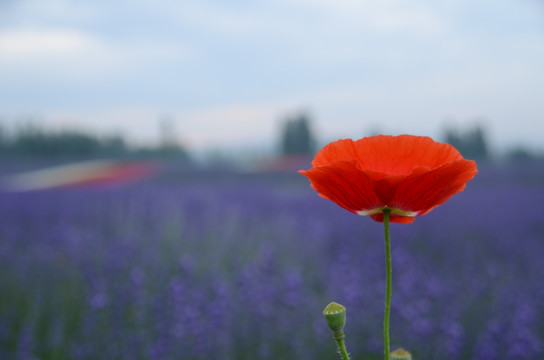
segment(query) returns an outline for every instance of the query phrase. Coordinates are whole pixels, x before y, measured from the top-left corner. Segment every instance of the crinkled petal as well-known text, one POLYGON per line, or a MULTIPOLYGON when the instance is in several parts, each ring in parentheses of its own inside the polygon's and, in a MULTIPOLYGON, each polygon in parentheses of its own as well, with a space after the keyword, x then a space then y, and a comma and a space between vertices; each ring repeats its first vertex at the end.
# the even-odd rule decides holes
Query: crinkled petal
POLYGON ((343 161, 345 160, 350 161, 355 160, 358 158, 355 146, 355 142, 351 139, 342 139, 327 145, 318 152, 315 156, 312 162, 312 166, 316 167, 321 166, 330 165, 337 161, 343 161))
POLYGON ((474 177, 477 172, 476 164, 474 161, 462 159, 446 163, 435 169, 431 170, 421 167, 415 169, 398 187, 395 195, 388 206, 406 211, 418 212, 418 216, 428 212, 433 208, 443 203, 453 195, 464 190, 466 183, 474 177))
POLYGON ((357 167, 356 161, 336 161, 333 165, 314 167, 307 171, 300 171, 300 173, 308 177, 313 188, 317 191, 319 195, 336 203, 340 206, 354 213, 361 211, 366 211, 383 207, 384 203, 379 199, 374 190, 371 180, 361 171, 357 167))
POLYGON ((355 141, 350 139, 342 139, 329 144, 317 153, 311 165, 320 166, 331 164, 336 161, 356 159, 361 169, 387 174, 410 174, 416 166, 426 166, 432 169, 438 167, 444 163, 463 159, 460 153, 452 146, 448 144, 436 142, 429 137, 406 135, 394 136, 384 135, 359 139, 355 141))
POLYGON ((421 136, 402 135, 398 136, 382 135, 360 139, 355 142, 356 153, 358 156, 359 166, 362 168, 389 174, 410 174, 416 166, 425 166, 432 169, 438 167, 444 163, 457 160, 462 159, 461 155, 452 145, 436 142, 429 137, 421 136))

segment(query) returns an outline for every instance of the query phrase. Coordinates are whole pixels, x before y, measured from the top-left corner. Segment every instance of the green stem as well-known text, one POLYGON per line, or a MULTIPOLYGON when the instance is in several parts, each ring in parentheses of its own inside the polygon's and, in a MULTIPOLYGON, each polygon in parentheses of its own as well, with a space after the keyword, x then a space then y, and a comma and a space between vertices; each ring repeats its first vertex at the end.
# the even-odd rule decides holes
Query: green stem
POLYGON ((384 344, 384 350, 385 360, 390 360, 390 346, 389 331, 390 309, 391 299, 392 277, 391 254, 390 236, 389 231, 390 209, 386 208, 383 211, 383 220, 384 226, 385 244, 386 266, 386 292, 385 301, 384 324, 383 330, 384 344))
POLYGON ((335 336, 335 340, 337 341, 338 348, 342 357, 343 360, 350 360, 349 354, 347 352, 344 340, 344 336, 338 337, 335 336))

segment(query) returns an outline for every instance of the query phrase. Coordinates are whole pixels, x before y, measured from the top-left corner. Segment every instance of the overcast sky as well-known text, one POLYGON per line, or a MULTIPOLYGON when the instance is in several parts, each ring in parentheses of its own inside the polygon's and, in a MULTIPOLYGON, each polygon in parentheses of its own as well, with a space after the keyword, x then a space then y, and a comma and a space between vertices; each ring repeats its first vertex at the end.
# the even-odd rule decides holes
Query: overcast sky
POLYGON ((158 137, 158 120, 162 117, 175 119, 175 136, 194 149, 224 148, 237 144, 275 144, 282 119, 300 111, 310 113, 319 140, 326 141, 344 137, 358 138, 373 132, 429 135, 439 139, 445 126, 468 127, 476 120, 488 129, 491 142, 496 148, 522 144, 539 149, 544 149, 544 2, 540 0, 269 0, 250 1, 244 0, 107 0, 0 0, 0 125, 10 127, 26 118, 58 128, 76 127, 99 132, 118 132, 137 142, 155 142, 158 137))

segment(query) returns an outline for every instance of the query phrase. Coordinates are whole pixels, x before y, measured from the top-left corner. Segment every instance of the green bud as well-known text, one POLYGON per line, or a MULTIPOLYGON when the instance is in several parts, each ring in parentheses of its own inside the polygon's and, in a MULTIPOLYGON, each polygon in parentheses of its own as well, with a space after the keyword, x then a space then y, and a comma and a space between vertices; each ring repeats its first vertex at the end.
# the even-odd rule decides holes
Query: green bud
POLYGON ((345 325, 346 319, 346 309, 344 306, 334 302, 330 302, 323 311, 323 315, 324 315, 328 325, 335 335, 343 335, 343 329, 345 325))
POLYGON ((412 360, 412 358, 411 353, 401 348, 399 348, 391 353, 390 356, 391 356, 391 360, 412 360))

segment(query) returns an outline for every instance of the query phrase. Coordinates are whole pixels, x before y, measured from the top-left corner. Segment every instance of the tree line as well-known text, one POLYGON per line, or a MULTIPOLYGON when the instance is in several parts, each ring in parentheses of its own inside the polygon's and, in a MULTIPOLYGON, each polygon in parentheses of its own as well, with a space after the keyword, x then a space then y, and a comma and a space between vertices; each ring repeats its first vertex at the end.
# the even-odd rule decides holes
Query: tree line
POLYGON ((154 148, 136 148, 128 146, 124 138, 118 135, 105 136, 101 137, 77 130, 47 131, 35 125, 27 125, 16 130, 14 135, 9 136, 0 130, 0 155, 21 157, 76 158, 117 157, 173 157, 187 159, 189 154, 183 147, 170 143, 162 143, 154 148))
MULTIPOLYGON (((0 127, 0 156, 57 157, 84 158, 109 157, 163 157, 190 160, 189 151, 174 141, 168 136, 164 136, 160 144, 153 148, 136 148, 128 146, 122 136, 116 135, 99 137, 78 130, 48 131, 35 125, 29 125, 18 128, 14 135, 8 136, 0 127)), ((304 155, 310 157, 314 155, 317 150, 317 141, 311 117, 304 112, 288 117, 282 122, 279 134, 279 155, 304 155)), ((451 144, 458 149, 465 158, 483 161, 489 160, 491 155, 486 132, 483 127, 477 125, 463 131, 453 128, 445 129, 441 141, 451 144)), ((518 147, 507 152, 506 157, 511 160, 528 160, 537 157, 534 153, 522 147, 518 147)))
MULTIPOLYGON (((281 134, 281 150, 282 154, 287 155, 298 154, 312 156, 316 150, 316 141, 310 117, 306 114, 299 114, 284 121, 281 134)), ((448 128, 444 130, 442 137, 440 141, 451 144, 466 158, 485 162, 490 160, 492 156, 488 142, 488 137, 484 128, 478 124, 462 131, 455 128, 448 128)), ((505 154, 506 159, 513 161, 530 160, 538 157, 536 154, 521 146, 508 150, 505 154)))

